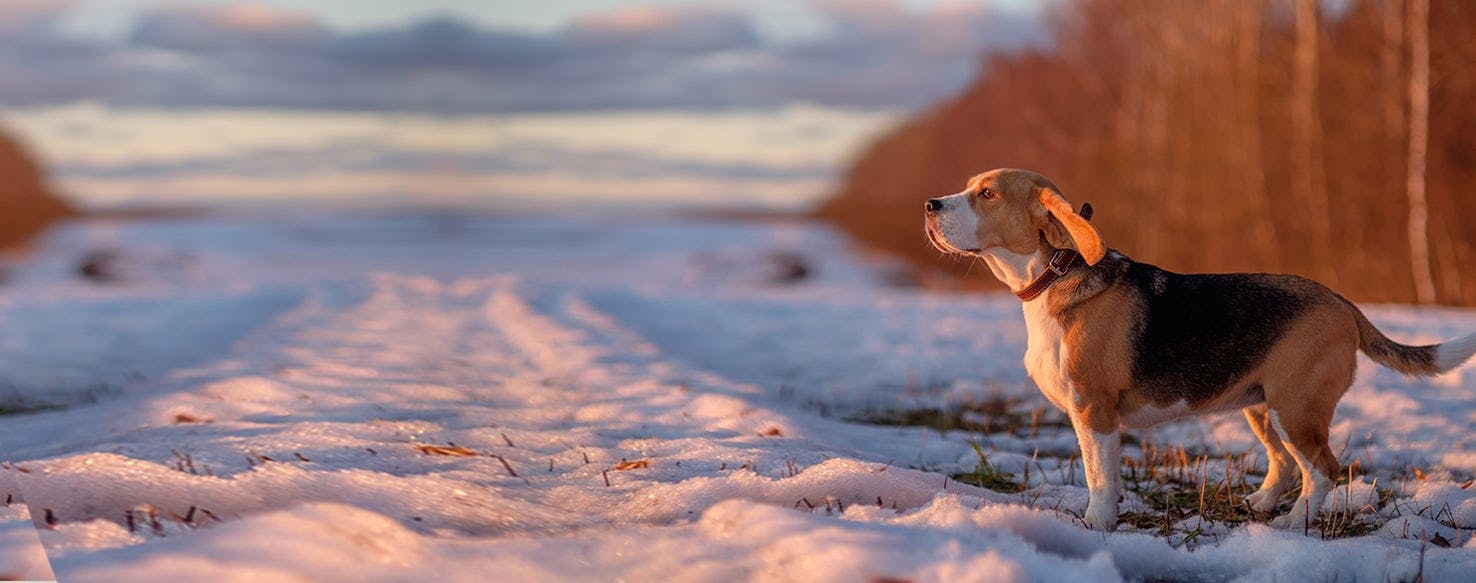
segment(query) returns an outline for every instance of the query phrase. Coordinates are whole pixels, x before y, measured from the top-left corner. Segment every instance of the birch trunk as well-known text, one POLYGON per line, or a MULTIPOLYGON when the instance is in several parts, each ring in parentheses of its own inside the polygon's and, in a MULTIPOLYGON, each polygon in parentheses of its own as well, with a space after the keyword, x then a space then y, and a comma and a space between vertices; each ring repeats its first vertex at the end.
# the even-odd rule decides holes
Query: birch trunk
POLYGON ((1409 85, 1410 106, 1407 192, 1409 205, 1408 232, 1411 253, 1410 262, 1418 303, 1431 304, 1436 300, 1428 233, 1428 207, 1426 193, 1426 176, 1429 121, 1429 0, 1412 0, 1409 6, 1409 35, 1411 50, 1411 63, 1409 85))

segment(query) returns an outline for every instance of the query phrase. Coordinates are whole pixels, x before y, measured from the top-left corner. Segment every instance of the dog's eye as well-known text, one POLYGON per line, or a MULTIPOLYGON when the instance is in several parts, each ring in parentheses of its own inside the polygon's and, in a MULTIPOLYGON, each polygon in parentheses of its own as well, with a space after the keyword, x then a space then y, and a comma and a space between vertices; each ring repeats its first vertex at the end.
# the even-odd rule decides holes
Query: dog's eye
POLYGON ((977 195, 985 199, 994 199, 998 197, 997 193, 990 188, 986 187, 980 190, 977 195))

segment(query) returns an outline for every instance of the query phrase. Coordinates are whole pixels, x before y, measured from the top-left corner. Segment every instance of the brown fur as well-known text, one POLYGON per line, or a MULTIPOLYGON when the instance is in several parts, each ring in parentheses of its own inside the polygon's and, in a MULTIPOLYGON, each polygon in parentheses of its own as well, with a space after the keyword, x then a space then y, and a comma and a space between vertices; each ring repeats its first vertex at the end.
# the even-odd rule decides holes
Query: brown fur
MULTIPOLYGON (((1309 282, 1297 292, 1315 299, 1271 348, 1262 364, 1203 398, 1189 402, 1191 414, 1259 407, 1275 410, 1293 445, 1326 476, 1338 476, 1338 464, 1327 443, 1334 406, 1351 383, 1356 366, 1354 355, 1360 345, 1360 321, 1364 317, 1325 288, 1309 282)), ((1121 418, 1146 407, 1168 407, 1174 402, 1135 389, 1129 364, 1139 356, 1134 353, 1132 336, 1139 331, 1132 323, 1145 315, 1135 289, 1116 282, 1104 283, 1090 281, 1091 272, 1078 272, 1063 280, 1048 296, 1054 315, 1065 331, 1064 342, 1069 347, 1067 376, 1075 383, 1083 406, 1083 417, 1099 434, 1116 430, 1121 418)), ((1279 439, 1274 443, 1262 437, 1268 450, 1282 445, 1279 439)))
POLYGON ((1360 340, 1360 347, 1367 356, 1384 366, 1408 375, 1428 376, 1440 373, 1435 361, 1437 345, 1409 346, 1392 341, 1374 326, 1357 307, 1347 302, 1356 319, 1360 340))
POLYGON ((1339 465, 1329 446, 1328 435, 1336 404, 1352 383, 1356 369, 1356 352, 1358 348, 1357 326, 1351 313, 1339 303, 1329 302, 1315 308, 1283 338, 1272 351, 1263 373, 1266 403, 1270 410, 1277 412, 1282 426, 1294 447, 1315 464, 1325 477, 1339 476, 1339 465))
POLYGON ((1267 405, 1264 403, 1244 408, 1243 412, 1251 429, 1265 447, 1268 460, 1268 470, 1263 483, 1272 484, 1279 490, 1289 485, 1296 465, 1277 433, 1272 426, 1267 405))
POLYGON ((1042 235, 1052 247, 1073 249, 1082 253, 1089 264, 1095 264, 1106 253, 1100 235, 1094 227, 1074 213, 1051 181, 1040 175, 1022 170, 1000 169, 977 175, 968 182, 966 191, 977 194, 987 187, 1000 195, 1000 200, 991 200, 976 196, 970 197, 970 203, 979 221, 978 236, 982 248, 999 247, 1022 254, 1038 249, 1042 235))
MULTIPOLYGON (((1060 310, 1055 313, 1065 332, 1064 342, 1072 348, 1068 353, 1068 375, 1082 387, 1082 393, 1096 407, 1102 409, 1097 415, 1087 417, 1094 431, 1103 433, 1115 430, 1124 405, 1131 406, 1137 398, 1132 389, 1130 362, 1133 357, 1133 346, 1129 328, 1103 325, 1115 320, 1122 314, 1132 314, 1139 310, 1133 297, 1122 290, 1108 288, 1095 295, 1093 301, 1078 303, 1069 310, 1060 310)), ((1077 279, 1072 289, 1082 294, 1083 282, 1077 279)), ((1069 297, 1068 293, 1059 297, 1069 297)))
MULTIPOLYGON (((1162 417, 1240 409, 1268 452, 1267 492, 1277 494, 1289 479, 1293 461, 1303 460, 1321 483, 1339 475, 1339 464, 1329 445, 1329 430, 1336 405, 1353 381, 1358 349, 1379 363, 1406 374, 1437 374, 1439 345, 1408 346, 1391 341, 1369 322, 1358 308, 1321 284, 1298 277, 1256 274, 1184 275, 1166 272, 1106 250, 1096 230, 1073 211, 1054 184, 1038 174, 1004 168, 977 175, 967 183, 968 207, 978 219, 977 237, 982 251, 999 247, 1038 263, 1054 248, 1073 248, 1088 259, 1059 278, 1038 301, 1045 302, 1046 316, 1060 326, 1065 367, 1059 373, 1071 390, 1067 411, 1097 434, 1115 434, 1128 416, 1150 425, 1162 417), (987 187, 999 196, 978 196, 987 187)), ((1319 496, 1324 486, 1303 485, 1303 496, 1319 496)), ((1275 495, 1262 498, 1274 507, 1275 495)))

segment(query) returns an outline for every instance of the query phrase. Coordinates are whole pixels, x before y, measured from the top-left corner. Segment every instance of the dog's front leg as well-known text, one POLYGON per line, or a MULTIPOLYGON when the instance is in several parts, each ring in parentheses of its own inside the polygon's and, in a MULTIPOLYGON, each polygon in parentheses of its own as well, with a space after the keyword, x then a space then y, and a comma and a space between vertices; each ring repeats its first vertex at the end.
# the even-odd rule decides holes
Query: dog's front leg
POLYGON ((1089 491, 1089 501, 1083 519, 1088 527, 1096 530, 1111 531, 1116 528, 1121 485, 1120 474, 1120 436, 1115 415, 1084 408, 1070 412, 1071 422, 1078 438, 1089 491))

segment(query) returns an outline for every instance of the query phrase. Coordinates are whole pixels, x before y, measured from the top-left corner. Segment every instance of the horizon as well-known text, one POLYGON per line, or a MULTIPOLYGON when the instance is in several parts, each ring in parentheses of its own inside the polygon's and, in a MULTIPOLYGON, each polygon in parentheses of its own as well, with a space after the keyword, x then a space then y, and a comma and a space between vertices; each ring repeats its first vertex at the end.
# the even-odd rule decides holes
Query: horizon
POLYGON ((72 1, 7 3, 0 33, 0 69, 15 73, 0 83, 0 119, 40 159, 56 190, 83 208, 251 204, 255 202, 389 200, 404 204, 512 204, 549 199, 637 201, 686 207, 796 211, 812 208, 833 191, 837 176, 867 142, 913 112, 957 91, 972 78, 984 53, 1042 44, 1036 4, 1012 0, 690 4, 604 0, 542 5, 446 0, 416 4, 323 1, 303 7, 284 0, 248 3, 205 0, 72 1))

